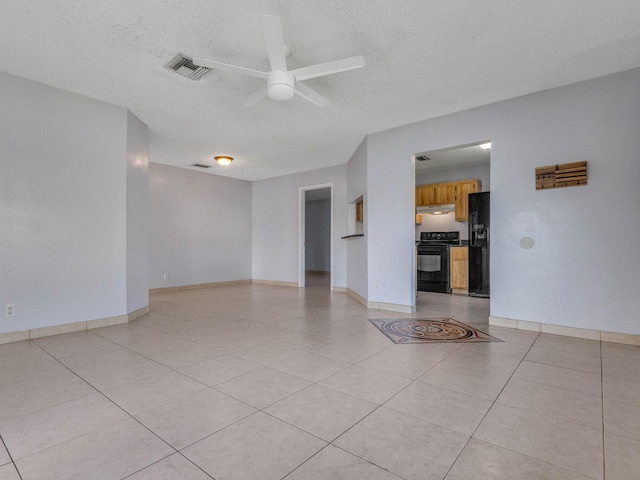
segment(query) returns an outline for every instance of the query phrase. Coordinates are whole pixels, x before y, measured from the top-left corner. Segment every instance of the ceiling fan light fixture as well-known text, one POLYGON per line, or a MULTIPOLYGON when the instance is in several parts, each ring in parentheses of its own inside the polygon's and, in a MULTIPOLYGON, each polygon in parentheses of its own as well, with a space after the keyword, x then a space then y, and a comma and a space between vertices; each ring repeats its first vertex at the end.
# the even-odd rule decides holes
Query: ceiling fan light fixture
POLYGON ((215 160, 220 166, 225 167, 229 165, 233 160, 233 157, 227 156, 215 156, 214 158, 215 160))
POLYGON ((280 101, 286 101, 291 99, 294 95, 294 91, 292 87, 288 85, 282 84, 273 84, 268 87, 268 97, 273 100, 280 101))
POLYGON ((291 73, 284 71, 273 71, 268 74, 268 87, 267 94, 270 99, 278 101, 287 101, 294 97, 294 85, 295 81, 294 77, 291 73))
POLYGON ((193 66, 232 72, 243 75, 267 80, 267 84, 252 95, 243 103, 247 106, 253 106, 265 97, 277 101, 286 101, 297 95, 315 105, 323 108, 331 104, 330 101, 300 82, 310 79, 339 73, 366 66, 363 56, 355 56, 333 61, 316 64, 290 70, 287 69, 286 56, 292 51, 284 42, 280 17, 273 15, 261 15, 261 21, 269 62, 269 71, 262 71, 228 64, 198 57, 192 57, 193 66))

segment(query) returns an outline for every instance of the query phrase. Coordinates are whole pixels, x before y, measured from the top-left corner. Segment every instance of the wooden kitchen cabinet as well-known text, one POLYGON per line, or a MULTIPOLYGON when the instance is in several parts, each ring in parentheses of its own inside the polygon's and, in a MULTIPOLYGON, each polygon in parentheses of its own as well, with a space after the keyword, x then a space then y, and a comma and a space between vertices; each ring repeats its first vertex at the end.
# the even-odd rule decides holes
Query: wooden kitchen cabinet
POLYGON ((361 200, 356 203, 356 222, 362 222, 364 217, 363 202, 363 200, 361 200))
POLYGON ((416 207, 455 204, 455 221, 468 221, 468 193, 481 192, 481 182, 477 179, 471 179, 462 181, 423 185, 416 187, 415 194, 415 203, 416 207))
POLYGON ((436 205, 436 190, 437 184, 433 184, 429 185, 424 185, 416 187, 416 207, 425 206, 436 205))
POLYGON ((459 246, 453 247, 450 247, 450 286, 454 293, 460 293, 464 294, 468 293, 468 246, 459 246))
POLYGON ((482 191, 481 190, 481 185, 480 180, 475 179, 457 182, 457 195, 455 205, 455 221, 468 221, 468 194, 482 191))
POLYGON ((453 182, 449 183, 435 184, 435 203, 438 205, 452 204, 456 202, 457 182, 453 182))

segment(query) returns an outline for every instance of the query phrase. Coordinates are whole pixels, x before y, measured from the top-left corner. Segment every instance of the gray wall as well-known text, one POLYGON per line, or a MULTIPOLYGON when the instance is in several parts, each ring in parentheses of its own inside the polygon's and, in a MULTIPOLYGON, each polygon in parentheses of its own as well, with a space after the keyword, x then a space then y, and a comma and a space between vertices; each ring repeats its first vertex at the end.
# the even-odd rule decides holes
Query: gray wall
POLYGON ((354 230, 348 233, 355 233, 355 208, 352 204, 357 198, 362 197, 364 202, 364 216, 362 229, 365 236, 347 239, 342 242, 346 242, 348 255, 347 262, 347 288, 364 298, 368 298, 368 269, 367 230, 370 208, 368 200, 367 187, 368 183, 367 176, 367 139, 365 138, 358 147, 348 163, 348 200, 350 204, 349 219, 350 225, 354 225, 354 230))
POLYGON ((150 258, 149 287, 156 288, 251 279, 252 237, 251 186, 250 182, 175 167, 151 162, 149 170, 150 210, 150 258), (169 274, 169 280, 164 280, 164 273, 169 274))
POLYGON ((332 286, 344 287, 346 283, 346 244, 339 238, 347 233, 346 164, 312 171, 253 182, 253 201, 252 205, 253 223, 253 279, 293 283, 299 283, 300 263, 299 247, 301 207, 300 188, 328 184, 333 184, 333 236, 332 240, 333 262, 331 269, 331 278, 332 286))
POLYGON ((331 268, 330 262, 331 232, 331 200, 316 200, 305 202, 305 270, 323 271, 328 272, 331 268))
POLYGON ((134 247, 131 267, 146 260, 144 248, 144 226, 128 237, 127 225, 146 222, 148 213, 145 201, 133 209, 127 209, 127 185, 138 185, 137 174, 128 181, 127 151, 144 150, 146 128, 124 109, 33 82, 0 73, 0 225, 0 305, 16 304, 16 317, 0 321, 0 333, 24 330, 128 314, 128 295, 131 294, 131 309, 145 305, 142 291, 148 288, 145 279, 127 275, 127 242, 134 247), (128 129, 135 123, 135 132, 129 144, 128 129))
POLYGON ((127 164, 126 205, 127 213, 126 236, 127 312, 135 311, 149 304, 149 206, 148 173, 149 162, 148 127, 128 111, 127 118, 127 164))
POLYGON ((413 152, 433 150, 488 139, 492 140, 491 165, 492 235, 491 240, 491 312, 493 316, 567 326, 635 334, 640 333, 640 250, 636 246, 640 233, 640 216, 637 211, 640 201, 640 97, 638 93, 640 70, 636 69, 479 108, 371 135, 368 140, 368 244, 370 260, 368 278, 370 299, 405 305, 413 304, 412 286, 414 229, 414 172, 411 157, 413 152), (583 160, 589 161, 589 182, 587 186, 541 191, 535 191, 535 167, 583 160), (532 250, 520 248, 520 239, 531 236, 537 242, 532 250), (385 287, 371 299, 371 285, 378 281, 385 287))

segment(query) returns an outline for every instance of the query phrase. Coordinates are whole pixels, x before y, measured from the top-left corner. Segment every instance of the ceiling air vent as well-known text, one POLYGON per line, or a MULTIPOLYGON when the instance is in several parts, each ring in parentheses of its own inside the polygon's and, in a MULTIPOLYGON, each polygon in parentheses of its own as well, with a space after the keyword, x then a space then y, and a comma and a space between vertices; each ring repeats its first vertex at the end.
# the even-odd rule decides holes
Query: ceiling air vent
POLYGON ((193 163, 195 164, 191 164, 191 166, 202 168, 212 168, 210 167, 212 166, 198 163, 193 163))
POLYGON ((164 66, 164 67, 190 79, 194 80, 198 80, 204 76, 209 70, 207 67, 200 67, 193 64, 191 59, 183 54, 179 54, 164 66))
POLYGON ((431 158, 425 155, 418 155, 415 157, 417 161, 422 161, 420 162, 427 161, 431 160, 431 158))

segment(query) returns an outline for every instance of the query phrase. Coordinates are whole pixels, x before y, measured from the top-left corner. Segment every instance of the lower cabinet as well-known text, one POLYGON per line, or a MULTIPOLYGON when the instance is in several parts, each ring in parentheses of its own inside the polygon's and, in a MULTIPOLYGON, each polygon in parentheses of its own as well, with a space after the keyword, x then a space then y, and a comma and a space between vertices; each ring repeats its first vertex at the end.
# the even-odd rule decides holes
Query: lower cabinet
POLYGON ((468 293, 468 247, 464 246, 460 246, 458 247, 450 247, 450 286, 454 293, 468 293))

